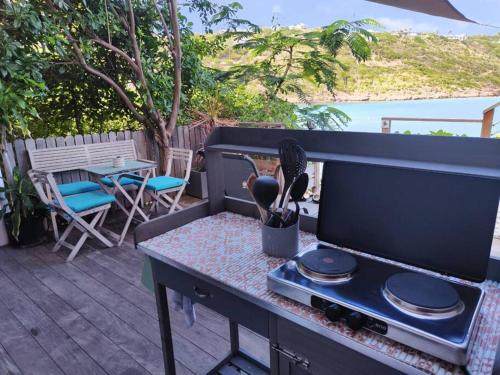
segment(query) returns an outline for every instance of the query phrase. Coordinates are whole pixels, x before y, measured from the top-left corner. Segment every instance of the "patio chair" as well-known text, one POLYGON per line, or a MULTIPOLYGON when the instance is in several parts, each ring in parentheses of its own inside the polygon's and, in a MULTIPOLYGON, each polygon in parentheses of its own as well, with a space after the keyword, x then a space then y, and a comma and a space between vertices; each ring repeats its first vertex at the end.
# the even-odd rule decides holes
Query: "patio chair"
MULTIPOLYGON (((161 205, 169 209, 168 214, 172 213, 183 208, 179 203, 179 201, 183 193, 190 176, 193 154, 192 150, 179 148, 169 148, 167 157, 168 159, 166 173, 164 176, 156 176, 149 179, 145 187, 144 192, 151 196, 153 200, 153 204, 150 211, 154 208, 158 209, 159 205, 161 205), (184 172, 183 178, 179 178, 171 176, 173 163, 176 160, 183 164, 184 172), (168 195, 172 193, 176 193, 173 198, 168 195)), ((140 185, 140 182, 136 180, 136 184, 140 185)))
POLYGON ((101 226, 112 203, 116 200, 114 195, 107 194, 102 191, 92 191, 65 196, 62 195, 52 173, 33 170, 29 170, 28 174, 42 202, 67 221, 69 225, 54 245, 53 252, 57 251, 63 246, 71 250, 67 260, 68 262, 73 260, 89 236, 96 238, 109 248, 114 245, 98 231, 96 226, 101 226), (66 239, 74 228, 78 229, 82 234, 78 241, 73 245, 67 242, 66 239), (83 218, 90 215, 95 215, 89 223, 83 218))

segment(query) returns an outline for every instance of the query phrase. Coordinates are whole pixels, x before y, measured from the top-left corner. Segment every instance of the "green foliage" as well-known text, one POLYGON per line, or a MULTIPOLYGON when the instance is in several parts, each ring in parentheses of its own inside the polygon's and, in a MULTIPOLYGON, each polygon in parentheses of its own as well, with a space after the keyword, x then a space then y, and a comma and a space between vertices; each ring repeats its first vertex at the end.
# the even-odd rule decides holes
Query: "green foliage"
POLYGON ((297 109, 298 117, 298 121, 297 123, 299 127, 308 129, 333 130, 343 130, 344 128, 351 119, 346 113, 332 106, 314 105, 310 106, 305 106, 297 109))
POLYGON ((369 19, 353 22, 339 20, 319 30, 310 31, 296 30, 291 30, 279 28, 259 33, 254 36, 237 42, 233 48, 247 51, 254 59, 250 63, 233 66, 221 75, 246 83, 256 82, 263 87, 267 96, 272 99, 278 95, 286 95, 293 94, 297 96, 304 102, 308 102, 307 96, 303 89, 303 82, 307 81, 317 86, 324 86, 332 95, 335 90, 338 71, 346 71, 349 67, 337 58, 339 52, 342 47, 346 47, 357 61, 365 61, 370 55, 370 43, 376 41, 375 36, 362 27, 369 25, 378 25, 375 21, 369 19))
POLYGON ((28 105, 28 101, 32 98, 42 95, 45 90, 42 75, 47 63, 41 50, 41 44, 45 37, 48 27, 42 23, 36 7, 29 1, 18 0, 14 2, 4 0, 0 1, 0 126, 18 125, 21 132, 26 133, 27 129, 27 123, 24 114, 27 113, 33 117, 37 116, 36 110, 28 105))
POLYGON ((13 176, 12 183, 8 184, 8 180, 4 179, 4 187, 0 188, 0 193, 5 195, 6 201, 0 210, 0 219, 2 219, 7 212, 7 209, 10 209, 10 218, 12 222, 12 235, 17 241, 19 234, 22 220, 34 214, 44 208, 28 176, 26 175, 22 176, 17 166, 13 171, 13 176))
MULTIPOLYGON (((17 48, 15 55, 9 51, 1 56, 0 75, 11 75, 0 83, 0 107, 12 109, 6 114, 2 113, 2 118, 5 122, 23 125, 25 131, 28 123, 32 136, 61 135, 131 129, 141 126, 110 85, 102 79, 83 70, 76 57, 73 42, 79 47, 88 66, 106 75, 122 88, 140 114, 144 113, 146 122, 153 120, 154 114, 147 113, 149 95, 152 99, 154 108, 165 117, 169 116, 172 104, 173 80, 173 62, 170 49, 171 43, 170 37, 162 35, 163 26, 153 3, 149 1, 133 1, 136 35, 147 85, 143 84, 125 57, 105 47, 102 43, 110 43, 130 57, 134 58, 134 49, 127 28, 129 12, 127 0, 93 0, 19 1, 2 0, 2 6, 0 16, 0 49, 17 48), (6 69, 12 69, 17 63, 23 69, 13 77, 6 69), (13 90, 12 81, 22 86, 13 90), (44 96, 34 95, 43 89, 44 96), (28 63, 33 60, 33 69, 28 63)), ((222 5, 206 0, 190 0, 182 4, 183 9, 198 13, 209 31, 214 27, 223 25, 227 27, 227 32, 217 34, 215 38, 194 35, 186 18, 179 14, 179 20, 182 45, 182 74, 181 123, 190 121, 185 110, 189 106, 193 93, 202 86, 212 73, 202 66, 202 59, 218 51, 228 36, 244 35, 257 29, 253 24, 236 16, 241 6, 238 2, 222 5), (243 25, 248 31, 242 32, 237 29, 243 25)), ((166 0, 158 0, 157 3, 165 20, 168 20, 166 0)))
MULTIPOLYGON (((446 131, 442 129, 438 129, 440 130, 432 131, 432 129, 429 133, 429 135, 436 136, 452 136, 463 137, 467 137, 467 135, 465 134, 456 134, 446 131)), ((412 130, 405 130, 403 133, 403 134, 408 135, 414 134, 410 131, 412 130)), ((421 133, 417 133, 415 134, 419 134, 421 133)))
POLYGON ((195 97, 192 104, 194 108, 202 112, 206 113, 212 118, 217 118, 236 119, 241 122, 271 122, 282 123, 287 127, 291 128, 296 126, 297 116, 295 112, 296 108, 295 104, 289 103, 277 97, 270 99, 263 95, 242 85, 235 86, 226 84, 218 84, 210 90, 200 90, 195 97))
MULTIPOLYGON (((251 58, 248 62, 234 65, 219 74, 219 79, 246 85, 256 84, 264 90, 264 95, 251 95, 251 108, 258 108, 257 112, 236 113, 239 119, 251 116, 253 121, 261 121, 259 114, 265 115, 267 119, 276 121, 280 116, 274 110, 284 111, 286 114, 284 123, 289 127, 329 129, 342 129, 350 119, 346 114, 336 108, 300 107, 287 102, 286 98, 290 95, 295 95, 301 102, 309 104, 308 96, 304 89, 306 82, 318 87, 325 87, 328 92, 333 95, 337 85, 337 73, 348 71, 348 66, 337 58, 340 50, 344 48, 350 52, 356 61, 361 62, 369 58, 371 53, 370 44, 376 41, 375 36, 363 28, 367 26, 379 26, 375 21, 367 19, 353 22, 339 20, 319 30, 308 31, 277 28, 270 30, 265 30, 250 37, 242 39, 235 38, 236 43, 233 48, 240 51, 246 51, 251 58)), ((239 106, 238 101, 248 102, 240 97, 232 104, 236 110, 239 106)))
POLYGON ((133 118, 110 87, 103 81, 85 73, 80 67, 73 65, 51 65, 44 73, 44 78, 47 90, 44 96, 30 98, 29 103, 40 115, 29 119, 29 129, 32 137, 65 136, 71 134, 80 134, 101 133, 128 129, 135 130, 140 129, 141 125, 133 118))
MULTIPOLYGON (((373 100, 422 98, 434 96, 438 97, 475 96, 482 94, 498 95, 500 91, 500 77, 498 73, 500 65, 500 34, 488 36, 468 36, 462 39, 441 36, 430 33, 413 36, 400 33, 376 32, 377 43, 371 43, 371 56, 362 64, 357 64, 355 59, 347 48, 340 49, 336 59, 350 68, 346 71, 338 70, 336 92, 348 93, 341 99, 365 100, 369 98, 373 100)), ((215 56, 205 58, 205 64, 215 69, 227 70, 233 65, 254 63, 255 58, 249 50, 234 50, 234 43, 227 43, 225 48, 215 56)), ((332 96, 325 86, 319 86, 315 83, 305 80, 298 81, 310 102, 332 102, 332 96)), ((288 95, 292 101, 301 101, 297 95, 288 95)), ((259 82, 250 82, 253 87, 259 87, 259 82)), ((264 59, 269 56, 264 54, 258 59, 264 59)), ((268 29, 261 33, 271 33, 268 29)))

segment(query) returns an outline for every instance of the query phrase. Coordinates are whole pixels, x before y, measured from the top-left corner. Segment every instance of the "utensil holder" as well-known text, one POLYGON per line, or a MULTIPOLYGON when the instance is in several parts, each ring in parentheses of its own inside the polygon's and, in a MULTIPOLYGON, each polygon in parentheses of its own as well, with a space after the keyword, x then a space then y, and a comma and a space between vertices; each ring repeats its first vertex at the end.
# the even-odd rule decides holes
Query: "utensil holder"
POLYGON ((290 258, 294 256, 298 253, 299 235, 299 219, 293 225, 283 228, 276 228, 263 224, 261 229, 262 239, 262 246, 263 252, 273 257, 290 258))

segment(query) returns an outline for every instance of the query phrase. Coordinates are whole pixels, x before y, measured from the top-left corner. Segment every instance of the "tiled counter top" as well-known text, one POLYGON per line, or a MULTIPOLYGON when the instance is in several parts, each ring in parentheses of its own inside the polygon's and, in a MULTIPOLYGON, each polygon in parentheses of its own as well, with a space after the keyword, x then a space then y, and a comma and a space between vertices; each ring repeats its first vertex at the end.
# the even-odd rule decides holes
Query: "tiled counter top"
MULTIPOLYGON (((261 251, 260 229, 258 220, 227 212, 200 219, 161 235, 140 243, 138 247, 154 258, 180 265, 198 272, 227 286, 238 290, 263 302, 287 311, 317 325, 318 331, 328 336, 337 335, 364 346, 368 349, 425 372, 433 374, 463 374, 464 370, 456 366, 366 330, 353 332, 342 323, 332 323, 319 311, 268 291, 266 285, 268 272, 283 262, 283 259, 269 257, 261 251)), ((482 286, 486 293, 480 315, 479 330, 473 345, 471 359, 467 367, 468 373, 476 375, 491 374, 500 337, 500 286, 498 282, 486 281, 482 286)), ((302 248, 316 241, 315 235, 301 232, 300 239, 302 248)))

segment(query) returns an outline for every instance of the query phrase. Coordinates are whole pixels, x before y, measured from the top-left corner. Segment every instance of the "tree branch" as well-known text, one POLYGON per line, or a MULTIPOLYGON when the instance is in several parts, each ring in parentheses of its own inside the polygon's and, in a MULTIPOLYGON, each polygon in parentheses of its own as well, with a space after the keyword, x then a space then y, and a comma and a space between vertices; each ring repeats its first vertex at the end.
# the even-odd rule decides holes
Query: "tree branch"
POLYGON ((177 14, 177 0, 167 0, 169 7, 169 15, 171 28, 173 36, 173 41, 172 48, 174 75, 174 88, 171 112, 167 126, 167 133, 171 135, 175 128, 179 112, 181 98, 182 68, 181 64, 182 60, 181 40, 177 14))
POLYGON ((171 50, 172 52, 173 44, 172 37, 170 33, 169 28, 167 24, 159 6, 156 0, 153 0, 154 4, 160 19, 161 24, 162 24, 164 36, 167 38, 168 42, 169 50, 171 50))
POLYGON ((115 53, 127 61, 128 63, 136 73, 139 73, 139 68, 135 61, 130 57, 127 53, 113 45, 101 39, 96 36, 93 37, 95 38, 89 39, 93 42, 115 53))
POLYGON ((79 64, 83 69, 89 73, 102 79, 111 86, 122 100, 127 107, 134 115, 139 122, 143 123, 145 120, 145 116, 141 115, 137 110, 132 102, 123 89, 111 78, 105 74, 94 68, 88 64, 76 40, 72 36, 69 32, 66 32, 66 36, 68 40, 71 44, 76 57, 79 64))
POLYGON ((145 77, 141 57, 141 53, 138 45, 137 38, 135 30, 135 16, 134 14, 132 0, 128 0, 129 14, 129 27, 128 32, 131 43, 135 61, 137 65, 138 69, 137 71, 138 77, 141 82, 143 89, 145 90, 147 106, 149 107, 150 111, 154 116, 159 117, 155 107, 149 87, 148 83, 145 77))
POLYGON ((289 57, 288 58, 287 64, 285 68, 285 70, 279 82, 274 91, 273 95, 276 96, 283 85, 293 64, 293 46, 290 46, 288 50, 289 57))

